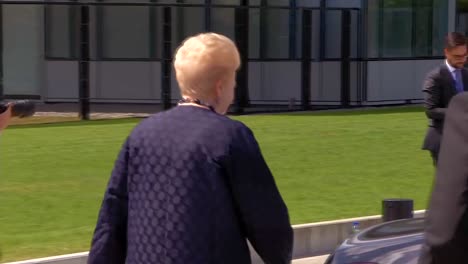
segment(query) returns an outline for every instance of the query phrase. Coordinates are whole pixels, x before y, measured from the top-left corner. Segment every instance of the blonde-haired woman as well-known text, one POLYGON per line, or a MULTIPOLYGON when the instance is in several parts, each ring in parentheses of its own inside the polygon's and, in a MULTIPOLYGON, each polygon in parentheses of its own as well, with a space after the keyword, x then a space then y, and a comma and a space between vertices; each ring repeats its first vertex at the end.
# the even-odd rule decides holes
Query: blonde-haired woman
POLYGON ((234 43, 223 35, 207 33, 194 36, 184 41, 175 54, 174 67, 182 98, 177 107, 150 117, 139 124, 127 139, 116 162, 104 199, 95 231, 88 263, 125 263, 242 264, 251 262, 247 240, 249 240, 257 252, 266 263, 282 264, 291 262, 293 236, 287 209, 251 130, 241 123, 224 116, 234 97, 235 80, 236 72, 240 65, 239 53, 234 43))

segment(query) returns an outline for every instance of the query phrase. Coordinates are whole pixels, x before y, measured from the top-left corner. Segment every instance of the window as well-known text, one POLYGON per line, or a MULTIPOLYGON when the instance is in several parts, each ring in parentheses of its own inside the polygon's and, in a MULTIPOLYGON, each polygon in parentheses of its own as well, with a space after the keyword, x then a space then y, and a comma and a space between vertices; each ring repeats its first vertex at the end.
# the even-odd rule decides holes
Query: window
POLYGON ((380 28, 381 32, 381 53, 383 57, 410 57, 412 54, 412 31, 413 27, 412 20, 412 0, 385 0, 382 4, 382 27, 380 28))
POLYGON ((367 17, 367 57, 372 58, 376 58, 380 57, 379 54, 380 47, 379 46, 379 33, 380 29, 379 16, 379 4, 380 0, 368 0, 367 17))
POLYGON ((467 13, 468 11, 468 0, 457 0, 457 11, 461 13, 467 13))
MULTIPOLYGON (((212 8, 211 11, 211 31, 222 34, 228 37, 233 40, 235 40, 235 16, 236 8, 212 8)), ((241 1, 237 0, 211 0, 212 4, 219 5, 239 5, 241 1)))
MULTIPOLYGON (((161 30, 162 18, 160 8, 139 6, 135 7, 123 6, 92 6, 89 8, 90 22, 89 28, 90 32, 91 59, 154 59, 160 57, 161 47, 161 43, 156 40, 161 34, 161 30)), ((79 46, 80 8, 76 6, 56 5, 46 5, 45 10, 46 32, 46 56, 51 59, 77 59, 79 55, 79 46)), ((128 2, 128 0, 113 0, 110 2, 128 2)))
POLYGON ((325 58, 330 59, 336 59, 341 57, 342 33, 342 20, 343 16, 342 11, 338 10, 327 10, 326 13, 326 19, 325 44, 326 42, 325 49, 325 58))
POLYGON ((257 59, 260 58, 260 33, 261 29, 260 24, 260 9, 256 8, 253 8, 249 9, 249 28, 248 32, 249 36, 248 35, 249 41, 248 45, 249 49, 249 58, 253 59, 257 59))
POLYGON ((211 3, 215 5, 238 5, 240 4, 240 0, 211 0, 211 3))
MULTIPOLYGON (((128 59, 148 59, 157 55, 160 51, 160 45, 151 38, 155 37, 155 30, 160 19, 160 9, 156 7, 132 6, 96 6, 98 7, 92 8, 96 22, 96 28, 95 32, 96 40, 96 51, 95 56, 99 59, 113 59, 117 58, 128 59)), ((128 0, 112 0, 112 2, 128 2, 128 0)))
POLYGON ((444 0, 369 0, 368 5, 368 26, 367 30, 368 44, 368 57, 372 58, 413 57, 418 57, 437 56, 442 54, 442 49, 445 35, 447 34, 448 20, 447 16, 448 12, 448 3, 444 0))
POLYGON ((468 0, 457 0, 457 31, 465 33, 465 35, 468 35, 468 0))
MULTIPOLYGON (((296 20, 290 16, 294 15, 289 9, 268 8, 262 9, 250 9, 249 14, 249 58, 274 59, 285 59, 290 58, 290 30, 297 27, 296 20), (289 22, 293 20, 293 24, 289 22)), ((270 6, 283 6, 288 7, 291 2, 287 0, 263 0, 259 1, 253 1, 252 5, 257 4, 267 7, 270 6)))
POLYGON ((433 11, 433 16, 432 21, 433 19, 432 38, 432 56, 443 56, 444 40, 448 32, 448 23, 449 19, 448 14, 448 1, 444 0, 434 0, 433 11))
POLYGON ((261 41, 262 45, 261 52, 264 58, 289 58, 289 30, 290 32, 289 23, 289 10, 281 9, 268 9, 263 11, 260 23, 262 32, 261 37, 265 38, 261 41))
MULTIPOLYGON (((90 6, 90 32, 91 60, 156 60, 161 58, 162 52, 163 8, 146 6, 90 6)), ((249 0, 249 5, 259 5, 267 7, 266 9, 254 8, 249 9, 249 59, 301 59, 301 36, 302 9, 289 9, 267 8, 272 6, 289 7, 293 6, 318 8, 321 0, 249 0)), ((172 7, 172 47, 174 51, 186 37, 191 35, 209 30, 223 34, 235 40, 235 8, 214 8, 186 6, 172 7)), ((78 6, 48 5, 46 9, 46 53, 48 58, 60 58, 77 59, 79 54, 79 34, 80 10, 78 6)), ((332 43, 326 46, 327 58, 338 58, 340 54, 340 45, 335 36, 340 36, 341 28, 341 12, 329 10, 327 15, 326 32, 327 43, 332 43)), ((141 2, 155 2, 169 4, 187 4, 240 5, 242 0, 137 0, 141 2)), ((313 10, 312 35, 313 58, 317 57, 320 49, 320 10, 313 10)), ((128 0, 98 0, 105 2, 128 2, 128 0)), ((394 44, 390 43, 386 49, 391 50, 394 44)), ((387 36, 390 40, 393 36, 387 36)), ((391 19, 388 23, 393 23, 391 19)))
MULTIPOLYGON (((197 33, 205 32, 205 7, 178 7, 173 9, 172 18, 172 32, 173 52, 179 46, 184 39, 188 37, 197 33)), ((203 4, 206 2, 203 0, 177 0, 178 3, 193 4, 203 4)))
POLYGON ((45 28, 46 32, 45 45, 45 50, 47 58, 52 58, 73 59, 78 57, 78 50, 79 18, 78 7, 74 6, 56 5, 45 5, 45 28))

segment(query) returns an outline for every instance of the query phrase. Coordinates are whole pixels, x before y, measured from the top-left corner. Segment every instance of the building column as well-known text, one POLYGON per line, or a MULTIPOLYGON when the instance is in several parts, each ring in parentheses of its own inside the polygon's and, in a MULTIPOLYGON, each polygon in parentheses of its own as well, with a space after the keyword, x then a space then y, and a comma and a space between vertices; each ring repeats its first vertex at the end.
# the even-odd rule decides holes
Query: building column
POLYGON ((457 0, 447 0, 448 2, 448 32, 452 32, 456 30, 456 23, 457 5, 457 0))

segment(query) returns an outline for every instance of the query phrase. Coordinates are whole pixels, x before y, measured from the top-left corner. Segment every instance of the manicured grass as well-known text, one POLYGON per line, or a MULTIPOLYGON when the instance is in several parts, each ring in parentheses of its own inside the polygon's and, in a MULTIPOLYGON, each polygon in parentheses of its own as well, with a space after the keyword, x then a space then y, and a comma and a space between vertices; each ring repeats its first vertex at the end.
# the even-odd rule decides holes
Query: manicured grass
MULTIPOLYGON (((290 211, 293 224, 377 214, 381 212, 381 200, 385 198, 413 198, 416 210, 425 208, 433 175, 430 155, 420 149, 427 122, 421 108, 417 107, 396 108, 360 111, 256 115, 233 117, 246 123, 254 132, 290 211)), ((2 262, 84 251, 88 250, 102 196, 117 153, 126 136, 137 123, 138 119, 71 122, 53 124, 12 126, 5 131, 0 138, 0 246, 3 252, 2 262)))

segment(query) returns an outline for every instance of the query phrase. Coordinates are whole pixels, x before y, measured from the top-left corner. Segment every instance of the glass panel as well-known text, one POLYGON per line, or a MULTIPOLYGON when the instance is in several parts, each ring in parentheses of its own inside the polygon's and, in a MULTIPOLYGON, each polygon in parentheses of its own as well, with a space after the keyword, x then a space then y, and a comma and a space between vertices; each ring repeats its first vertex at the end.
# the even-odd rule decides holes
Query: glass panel
POLYGON ((228 37, 234 41, 235 39, 235 9, 231 8, 213 8, 211 11, 211 31, 222 34, 228 37))
POLYGON ((456 24, 457 31, 462 32, 468 35, 468 0, 458 0, 457 3, 457 26, 456 24))
MULTIPOLYGON (((320 50, 320 10, 312 10, 311 27, 311 59, 318 59, 320 50)), ((302 57, 302 10, 298 10, 297 20, 296 49, 296 58, 299 59, 302 57)))
POLYGON ((434 0, 433 13, 433 45, 432 56, 444 56, 443 48, 444 50, 444 40, 448 32, 449 17, 449 13, 448 9, 449 9, 448 1, 444 0, 434 0))
POLYGON ((276 58, 289 58, 289 10, 275 9, 268 9, 263 11, 262 10, 261 27, 263 40, 262 43, 264 46, 260 48, 265 50, 264 56, 269 59, 276 58))
POLYGON ((320 0, 296 0, 296 3, 298 7, 320 7, 320 0))
POLYGON ((39 95, 43 84, 43 79, 45 67, 44 60, 44 10, 43 6, 35 5, 3 5, 2 10, 3 11, 2 20, 3 69, 3 92, 7 95, 39 95))
POLYGON ((383 1, 383 13, 382 52, 384 57, 408 57, 412 55, 412 0, 394 0, 392 1, 383 1))
POLYGON ((350 38, 351 45, 350 50, 350 54, 352 58, 357 58, 358 56, 360 46, 358 45, 359 43, 359 26, 360 28, 359 21, 359 11, 355 10, 351 10, 351 27, 350 38))
MULTIPOLYGON (((150 58, 150 30, 149 26, 150 16, 149 7, 107 6, 105 7, 101 7, 102 12, 97 12, 98 20, 100 15, 101 22, 100 24, 102 32, 97 31, 98 36, 97 37, 99 40, 101 33, 101 50, 102 54, 98 57, 109 58, 150 58)), ((127 0, 119 0, 123 1, 127 0)))
MULTIPOLYGON (((249 57, 252 58, 272 59, 289 58, 290 28, 290 16, 290 12, 288 9, 268 8, 263 9, 249 9, 249 57)), ((264 0, 260 1, 255 1, 255 3, 261 4, 264 6, 288 6, 290 3, 286 0, 264 0)), ((255 4, 251 2, 250 4, 255 4)))
POLYGON ((414 40, 414 45, 413 56, 430 56, 432 53, 432 45, 433 41, 432 36, 432 28, 433 22, 432 18, 433 14, 432 4, 428 1, 419 1, 420 6, 414 10, 414 19, 413 17, 414 33, 412 34, 417 34, 418 36, 413 38, 414 40))
POLYGON ((368 4, 367 39, 367 50, 369 58, 386 57, 388 58, 395 57, 441 56, 443 52, 444 39, 447 33, 448 23, 448 2, 443 0, 369 0, 368 4))
POLYGON ((267 0, 268 5, 273 6, 289 6, 290 4, 290 0, 267 0))
POLYGON ((334 10, 330 11, 327 11, 326 17, 325 50, 325 58, 330 59, 336 59, 341 57, 341 48, 342 26, 342 11, 338 10, 334 10))
POLYGON ((256 59, 260 58, 260 9, 256 8, 254 8, 249 10, 249 58, 252 59, 256 59))
POLYGON ((367 29, 367 58, 379 58, 379 47, 380 49, 379 40, 379 21, 380 13, 379 4, 379 0, 368 0, 367 29))
POLYGON ((46 42, 46 57, 63 58, 77 58, 78 54, 78 47, 77 42, 79 35, 78 36, 79 14, 79 10, 76 6, 52 5, 47 5, 45 8, 46 42))
POLYGON ((172 25, 173 29, 172 33, 173 45, 173 49, 177 48, 181 43, 184 39, 195 34, 205 32, 205 8, 199 7, 179 7, 177 8, 173 8, 173 15, 172 19, 173 23, 172 25))
POLYGON ((211 0, 212 4, 221 5, 238 5, 240 4, 240 0, 211 0))
POLYGON ((457 11, 461 13, 467 13, 468 11, 468 0, 457 0, 457 11))

